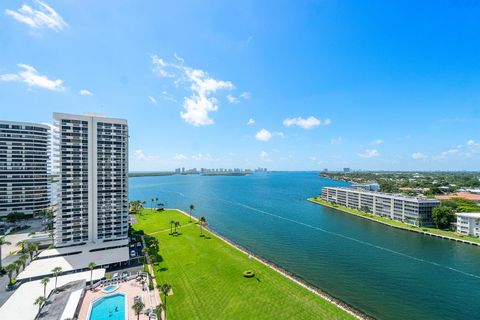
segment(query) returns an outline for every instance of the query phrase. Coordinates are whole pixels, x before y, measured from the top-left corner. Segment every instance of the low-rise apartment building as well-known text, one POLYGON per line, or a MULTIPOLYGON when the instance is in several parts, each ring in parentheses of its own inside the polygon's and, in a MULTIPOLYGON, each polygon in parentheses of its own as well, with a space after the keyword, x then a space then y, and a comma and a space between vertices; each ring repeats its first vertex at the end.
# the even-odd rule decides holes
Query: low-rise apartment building
POLYGON ((480 236, 480 212, 461 212, 456 214, 457 218, 457 222, 456 224, 457 228, 457 232, 461 234, 473 236, 478 237, 480 236))
POLYGON ((371 213, 391 219, 417 225, 432 225, 432 212, 433 208, 440 205, 440 200, 427 198, 413 197, 395 194, 390 194, 359 189, 340 187, 323 187, 321 196, 323 200, 335 203, 347 207, 371 213))

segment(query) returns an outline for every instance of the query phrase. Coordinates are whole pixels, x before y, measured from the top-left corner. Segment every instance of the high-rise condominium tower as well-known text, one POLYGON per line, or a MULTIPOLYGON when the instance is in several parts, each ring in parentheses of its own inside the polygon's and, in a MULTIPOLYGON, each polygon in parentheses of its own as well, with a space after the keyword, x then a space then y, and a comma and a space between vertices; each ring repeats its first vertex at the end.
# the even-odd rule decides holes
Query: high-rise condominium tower
POLYGON ((50 127, 46 125, 18 122, 0 121, 0 216, 4 216, 11 212, 22 212, 28 215, 36 214, 48 208, 50 204, 48 178, 49 162, 49 152, 50 146, 49 142, 50 132, 50 127))
POLYGON ((58 175, 56 204, 57 210, 55 221, 55 244, 60 246, 90 242, 102 242, 127 238, 128 234, 128 128, 127 121, 93 114, 77 115, 54 113, 54 135, 55 139, 54 150, 55 168, 58 175))

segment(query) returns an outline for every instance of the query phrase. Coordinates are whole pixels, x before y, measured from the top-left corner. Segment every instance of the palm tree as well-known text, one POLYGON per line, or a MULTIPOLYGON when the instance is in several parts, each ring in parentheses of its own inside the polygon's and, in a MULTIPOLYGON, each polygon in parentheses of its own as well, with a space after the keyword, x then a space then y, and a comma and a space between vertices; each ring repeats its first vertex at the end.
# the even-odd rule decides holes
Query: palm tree
POLYGON ((192 211, 195 210, 195 206, 192 204, 189 205, 190 215, 190 221, 188 222, 192 222, 192 211))
POLYGON ((171 289, 172 288, 170 284, 165 283, 157 288, 164 294, 164 303, 163 307, 165 311, 165 320, 167 317, 167 297, 171 289))
POLYGON ((175 233, 177 233, 177 227, 181 226, 180 225, 180 222, 179 221, 175 221, 174 225, 175 229, 175 233))
POLYGON ((28 245, 28 242, 24 240, 20 241, 16 244, 21 247, 21 252, 24 253, 27 245, 28 245))
POLYGON ((8 245, 12 244, 8 241, 4 239, 6 238, 3 236, 1 237, 0 238, 0 269, 2 269, 1 258, 2 251, 1 249, 3 245, 8 245))
POLYGON ((41 308, 47 300, 44 296, 40 296, 35 300, 34 305, 38 305, 39 307, 39 311, 38 311, 40 314, 41 308))
POLYGON ((173 220, 170 221, 170 226, 171 230, 170 234, 173 234, 173 232, 172 228, 175 223, 175 221, 173 220))
POLYGON ((141 301, 136 301, 132 306, 132 308, 137 316, 137 320, 139 319, 139 316, 145 306, 143 302, 141 301))
POLYGON ((151 200, 151 208, 153 211, 153 202, 155 201, 155 197, 154 196, 151 200))
POLYGON ((29 258, 28 254, 23 254, 20 258, 19 260, 22 262, 22 269, 25 269, 26 264, 28 260, 28 256, 29 258))
POLYGON ((46 297, 46 287, 49 282, 50 282, 50 278, 48 277, 44 277, 41 281, 41 283, 44 287, 44 297, 46 297))
POLYGON ((33 260, 33 256, 36 251, 38 251, 39 244, 38 242, 28 243, 28 252, 30 256, 30 260, 32 261, 33 260))
POLYGON ((51 271, 55 277, 55 292, 57 288, 57 284, 58 276, 62 271, 62 268, 60 267, 55 267, 55 268, 51 270, 51 271))
POLYGON ((9 282, 11 285, 12 281, 13 271, 15 271, 16 267, 15 264, 11 263, 13 264, 10 264, 5 267, 5 271, 7 272, 9 278, 9 282))
POLYGON ((16 260, 13 264, 15 267, 15 271, 17 276, 18 276, 20 269, 22 265, 22 264, 20 260, 16 260))
POLYGON ((54 243, 54 239, 55 233, 53 232, 49 232, 49 237, 50 237, 52 242, 51 244, 53 247, 54 243))
POLYGON ((201 232, 201 236, 203 236, 203 226, 207 225, 206 219, 205 216, 201 216, 199 219, 199 223, 201 232))
POLYGON ((90 288, 92 288, 93 280, 93 271, 96 266, 97 265, 93 262, 90 262, 87 267, 89 267, 87 268, 91 271, 91 275, 90 288))
POLYGON ((155 313, 157 317, 157 319, 161 319, 161 314, 164 309, 164 303, 163 305, 160 301, 159 303, 153 310, 154 314, 155 313))

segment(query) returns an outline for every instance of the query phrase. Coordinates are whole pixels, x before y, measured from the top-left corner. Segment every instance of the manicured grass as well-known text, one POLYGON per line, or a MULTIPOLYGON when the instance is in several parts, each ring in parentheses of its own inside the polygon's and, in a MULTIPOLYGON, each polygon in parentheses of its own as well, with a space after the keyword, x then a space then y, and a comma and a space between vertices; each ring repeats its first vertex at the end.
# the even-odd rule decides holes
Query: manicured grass
MULTIPOLYGON (((158 231, 170 229, 170 221, 172 220, 181 222, 180 223, 182 227, 190 222, 189 217, 185 215, 180 213, 176 210, 171 210, 155 211, 151 209, 143 209, 141 213, 135 215, 136 223, 133 229, 139 230, 143 230, 146 234, 158 231), (157 217, 162 217, 158 219, 157 217)), ((191 221, 195 222, 194 217, 191 221)))
POLYGON ((345 212, 365 218, 382 223, 396 227, 401 229, 410 230, 422 233, 429 233, 457 239, 480 243, 480 238, 463 235, 457 233, 453 231, 442 230, 434 228, 424 227, 419 227, 392 220, 390 219, 361 211, 353 209, 336 204, 334 205, 320 198, 309 198, 308 200, 312 202, 326 206, 345 212))
MULTIPOLYGON (((200 228, 194 224, 180 228, 180 235, 173 236, 163 232, 153 234, 159 241, 159 252, 162 260, 154 265, 154 272, 158 284, 167 283, 172 284, 173 294, 167 298, 167 311, 169 320, 182 319, 354 319, 351 315, 257 261, 247 256, 210 233, 204 230, 205 237, 200 237, 200 228), (253 271, 255 276, 247 279, 242 273, 247 270, 253 271)), ((172 211, 167 214, 144 212, 134 229, 148 228, 144 232, 149 233, 168 227, 171 219, 180 221, 186 217, 179 212, 172 211)))

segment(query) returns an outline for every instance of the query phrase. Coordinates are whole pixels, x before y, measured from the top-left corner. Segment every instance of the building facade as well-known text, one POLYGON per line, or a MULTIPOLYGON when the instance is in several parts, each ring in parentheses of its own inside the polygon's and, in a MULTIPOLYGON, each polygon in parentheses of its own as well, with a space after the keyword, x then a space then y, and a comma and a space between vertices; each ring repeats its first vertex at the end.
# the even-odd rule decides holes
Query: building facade
POLYGON ((46 125, 18 122, 0 121, 0 216, 4 216, 11 212, 21 212, 28 215, 35 215, 50 207, 49 172, 50 136, 50 127, 46 125))
POLYGON ((58 175, 55 226, 55 242, 57 246, 61 246, 91 242, 96 243, 124 239, 128 238, 128 125, 126 120, 111 118, 99 115, 74 115, 58 113, 54 113, 54 147, 55 171, 58 175))
POLYGON ((413 197, 369 191, 360 189, 333 187, 323 187, 321 196, 323 200, 336 203, 340 205, 385 217, 391 219, 417 225, 432 225, 432 212, 433 208, 440 205, 440 201, 436 199, 413 197))
POLYGON ((460 213, 456 213, 457 218, 457 222, 456 224, 457 228, 457 232, 462 234, 467 235, 478 237, 480 236, 480 213, 472 212, 462 212, 460 213))

